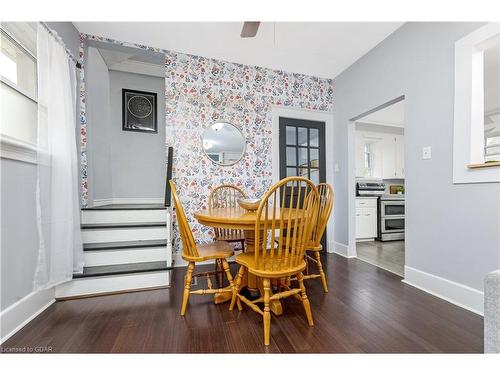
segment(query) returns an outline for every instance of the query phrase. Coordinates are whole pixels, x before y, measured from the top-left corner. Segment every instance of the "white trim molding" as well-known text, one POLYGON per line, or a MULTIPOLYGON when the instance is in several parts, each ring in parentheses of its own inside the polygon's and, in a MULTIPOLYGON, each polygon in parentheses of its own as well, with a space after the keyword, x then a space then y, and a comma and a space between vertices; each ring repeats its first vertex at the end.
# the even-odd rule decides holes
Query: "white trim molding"
MULTIPOLYGON (((325 156, 326 163, 325 167, 326 171, 326 182, 333 186, 335 193, 334 176, 334 169, 333 164, 334 154, 333 150, 334 140, 333 112, 290 107, 271 105, 272 125, 272 173, 273 183, 278 182, 280 178, 279 165, 279 118, 284 117, 298 119, 325 122, 325 142, 326 150, 325 149, 326 158, 325 156)), ((328 245, 334 242, 334 223, 333 216, 327 225, 327 231, 328 245)))
POLYGON ((484 87, 483 54, 490 44, 492 39, 497 38, 500 33, 500 23, 490 23, 467 35, 455 43, 455 76, 454 121, 453 144, 453 183, 467 183, 500 182, 500 167, 480 168, 468 168, 472 164, 484 164, 484 87))
POLYGON ((6 135, 0 135, 0 157, 3 158, 9 159, 35 164, 37 163, 37 150, 36 145, 26 142, 17 139, 6 135))
POLYGON ((355 250, 354 248, 354 250, 348 245, 337 242, 333 242, 333 253, 340 255, 346 258, 354 258, 357 256, 355 250))
POLYGON ((106 198, 102 199, 93 199, 93 207, 104 206, 102 205, 121 204, 127 205, 130 204, 164 204, 164 198, 106 198))
POLYGON ((484 307, 484 292, 453 281, 407 266, 405 266, 405 278, 401 281, 403 282, 456 305, 480 315, 483 315, 484 307))
POLYGON ((55 302, 54 296, 55 292, 55 288, 49 288, 49 289, 33 292, 8 307, 0 313, 0 323, 1 331, 0 344, 3 343, 11 337, 41 313, 53 303, 55 302))

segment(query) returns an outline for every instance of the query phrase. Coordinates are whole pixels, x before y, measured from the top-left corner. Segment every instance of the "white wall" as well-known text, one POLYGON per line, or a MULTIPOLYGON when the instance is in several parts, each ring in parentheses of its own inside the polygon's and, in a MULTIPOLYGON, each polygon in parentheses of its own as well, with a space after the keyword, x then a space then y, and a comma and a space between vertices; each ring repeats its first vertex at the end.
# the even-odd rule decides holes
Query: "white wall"
POLYGON ((341 168, 335 175, 336 184, 335 231, 336 242, 347 245, 351 252, 355 241, 354 224, 354 199, 352 193, 354 186, 354 125, 348 120, 369 110, 405 94, 405 112, 406 218, 406 266, 473 289, 474 293, 482 291, 484 278, 487 273, 500 267, 500 187, 498 183, 457 185, 452 183, 453 101, 454 95, 454 42, 482 25, 478 23, 407 23, 359 60, 334 80, 335 102, 334 115, 335 137, 335 161, 341 168), (432 160, 421 160, 422 146, 432 146, 432 160))

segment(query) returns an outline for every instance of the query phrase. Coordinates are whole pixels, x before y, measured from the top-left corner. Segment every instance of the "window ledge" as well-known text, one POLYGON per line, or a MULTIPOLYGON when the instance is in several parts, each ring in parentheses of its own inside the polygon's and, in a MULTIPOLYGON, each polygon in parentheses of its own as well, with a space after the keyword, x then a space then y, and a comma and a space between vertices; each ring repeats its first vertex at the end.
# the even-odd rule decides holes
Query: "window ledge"
POLYGON ((500 167, 500 161, 494 161, 496 162, 492 162, 477 164, 471 164, 467 165, 467 168, 471 169, 486 168, 496 167, 500 167))
POLYGON ((27 142, 22 141, 18 139, 4 135, 0 135, 0 157, 2 158, 16 160, 28 163, 37 164, 37 150, 35 145, 27 142))

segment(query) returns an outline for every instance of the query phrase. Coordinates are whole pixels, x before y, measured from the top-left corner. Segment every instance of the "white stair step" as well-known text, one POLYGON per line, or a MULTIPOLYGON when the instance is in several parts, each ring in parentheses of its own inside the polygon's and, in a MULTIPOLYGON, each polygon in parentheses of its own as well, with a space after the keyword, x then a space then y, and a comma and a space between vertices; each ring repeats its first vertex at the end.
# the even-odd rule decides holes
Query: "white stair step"
POLYGON ((171 283, 171 270, 163 270, 149 272, 90 277, 74 279, 68 282, 62 284, 56 287, 55 298, 59 299, 97 295, 114 293, 128 291, 154 288, 169 287, 171 283))
POLYGON ((164 209, 153 209, 155 210, 137 209, 130 210, 122 209, 123 210, 112 209, 108 210, 104 209, 89 209, 81 211, 81 220, 82 224, 118 223, 143 222, 158 222, 166 220, 167 211, 164 209))
POLYGON ((139 263, 144 262, 167 261, 167 252, 166 245, 162 247, 130 248, 124 249, 119 248, 117 249, 96 250, 94 251, 90 250, 84 252, 84 263, 86 267, 94 266, 113 265, 125 263, 139 263))
POLYGON ((82 239, 83 243, 94 243, 126 241, 157 240, 167 239, 167 228, 165 224, 141 225, 133 225, 128 223, 119 225, 111 224, 108 226, 98 226, 101 225, 105 225, 107 224, 92 225, 88 224, 82 225, 82 239))

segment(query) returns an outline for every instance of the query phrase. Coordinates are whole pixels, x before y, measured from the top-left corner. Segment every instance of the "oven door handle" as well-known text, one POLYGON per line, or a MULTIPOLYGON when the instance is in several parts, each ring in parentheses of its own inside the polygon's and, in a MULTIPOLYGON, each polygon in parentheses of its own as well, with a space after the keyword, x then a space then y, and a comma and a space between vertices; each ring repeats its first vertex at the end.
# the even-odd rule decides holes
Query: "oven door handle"
POLYGON ((381 218, 384 219, 405 219, 405 215, 381 215, 381 218))

